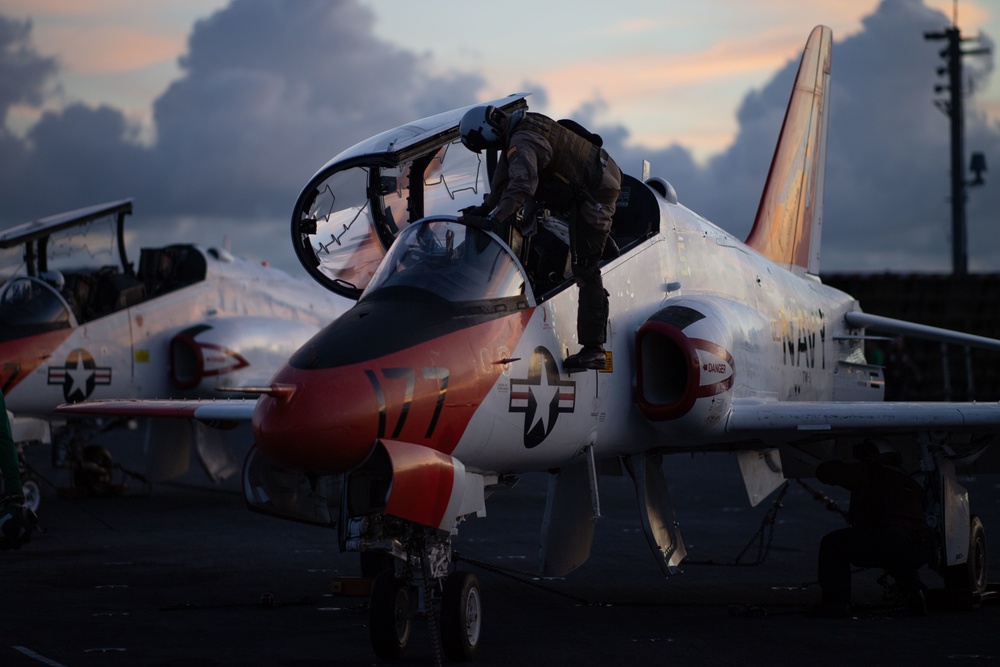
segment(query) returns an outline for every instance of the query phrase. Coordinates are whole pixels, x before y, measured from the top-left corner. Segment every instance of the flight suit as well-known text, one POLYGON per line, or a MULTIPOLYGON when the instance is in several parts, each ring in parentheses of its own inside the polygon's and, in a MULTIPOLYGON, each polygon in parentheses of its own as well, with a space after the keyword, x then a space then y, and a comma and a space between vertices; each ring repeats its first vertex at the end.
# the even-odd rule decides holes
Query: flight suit
POLYGON ((579 288, 577 331, 580 345, 602 347, 605 341, 609 310, 608 295, 603 286, 599 265, 607 240, 621 187, 621 171, 606 151, 582 136, 540 114, 515 112, 510 119, 506 134, 507 141, 491 183, 491 191, 483 205, 497 221, 506 222, 530 199, 569 216, 573 275, 579 288))

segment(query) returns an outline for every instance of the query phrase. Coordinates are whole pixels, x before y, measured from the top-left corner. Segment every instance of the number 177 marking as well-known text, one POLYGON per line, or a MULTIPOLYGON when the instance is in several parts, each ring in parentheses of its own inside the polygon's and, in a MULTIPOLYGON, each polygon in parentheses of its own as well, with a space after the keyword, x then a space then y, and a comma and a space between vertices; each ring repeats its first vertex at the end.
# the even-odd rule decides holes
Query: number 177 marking
POLYGON ((425 380, 437 380, 437 397, 432 415, 424 438, 432 437, 442 410, 447 391, 449 372, 445 367, 426 367, 421 369, 407 368, 386 368, 379 371, 367 370, 365 372, 374 389, 378 403, 378 438, 386 437, 388 416, 386 394, 382 384, 405 383, 403 402, 395 426, 390 437, 397 438, 401 433, 408 417, 413 400, 418 373, 425 380))

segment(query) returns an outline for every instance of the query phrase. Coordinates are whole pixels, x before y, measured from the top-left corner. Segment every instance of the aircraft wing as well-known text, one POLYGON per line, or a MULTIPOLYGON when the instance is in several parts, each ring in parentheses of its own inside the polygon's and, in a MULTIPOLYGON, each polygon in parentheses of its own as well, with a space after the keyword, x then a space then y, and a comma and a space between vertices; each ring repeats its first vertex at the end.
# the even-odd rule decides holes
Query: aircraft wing
POLYGON ((901 453, 918 467, 926 452, 913 443, 921 443, 926 447, 940 447, 962 472, 970 474, 1000 473, 1000 454, 994 444, 1000 431, 1000 403, 945 402, 788 402, 751 399, 735 400, 725 430, 743 443, 761 443, 781 449, 785 477, 812 475, 808 465, 836 456, 845 459, 851 445, 866 437, 876 436, 894 442, 901 453), (786 465, 786 455, 794 451, 794 457, 807 464, 803 474, 796 473, 794 465, 786 465))
POLYGON ((970 431, 1000 430, 1000 403, 914 402, 783 402, 752 399, 739 399, 734 401, 727 429, 734 433, 769 433, 771 438, 783 431, 791 441, 812 434, 847 435, 869 433, 873 431, 908 432, 929 430, 970 431))
POLYGON ((898 335, 905 335, 923 339, 968 346, 989 350, 1000 351, 1000 340, 952 330, 936 327, 856 311, 845 313, 845 320, 848 325, 898 335))
POLYGON ((257 399, 251 398, 235 399, 169 400, 112 399, 60 405, 56 408, 57 412, 70 415, 88 415, 138 417, 179 418, 194 419, 210 425, 233 424, 251 419, 257 399))

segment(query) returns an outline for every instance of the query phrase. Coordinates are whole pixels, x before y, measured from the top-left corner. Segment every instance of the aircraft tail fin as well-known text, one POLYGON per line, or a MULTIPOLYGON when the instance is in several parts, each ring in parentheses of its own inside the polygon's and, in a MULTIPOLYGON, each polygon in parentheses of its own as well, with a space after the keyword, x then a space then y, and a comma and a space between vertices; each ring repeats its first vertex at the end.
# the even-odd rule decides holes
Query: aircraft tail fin
POLYGON ((754 223, 746 242, 750 247, 794 272, 818 275, 819 271, 825 155, 829 104, 829 88, 832 42, 832 30, 825 26, 816 26, 807 41, 754 223))

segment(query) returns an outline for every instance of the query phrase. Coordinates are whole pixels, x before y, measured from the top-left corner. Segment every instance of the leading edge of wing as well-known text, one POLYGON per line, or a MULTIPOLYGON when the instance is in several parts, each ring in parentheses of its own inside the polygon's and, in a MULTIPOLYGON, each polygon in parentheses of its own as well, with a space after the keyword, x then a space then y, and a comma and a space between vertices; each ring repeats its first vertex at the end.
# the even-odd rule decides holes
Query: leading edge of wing
POLYGON ((238 399, 168 400, 111 399, 60 405, 55 410, 61 414, 76 415, 172 418, 188 418, 208 423, 215 422, 238 422, 251 420, 257 399, 238 399))
POLYGON ((845 313, 845 321, 849 326, 870 329, 881 332, 961 345, 966 345, 982 349, 1000 351, 1000 340, 932 326, 855 311, 845 313))
POLYGON ((754 399, 736 399, 726 426, 729 433, 759 434, 763 437, 779 436, 782 431, 788 439, 828 433, 832 435, 881 431, 903 432, 928 430, 977 431, 1000 427, 1000 403, 938 402, 785 402, 754 399))

